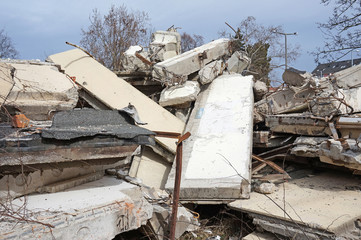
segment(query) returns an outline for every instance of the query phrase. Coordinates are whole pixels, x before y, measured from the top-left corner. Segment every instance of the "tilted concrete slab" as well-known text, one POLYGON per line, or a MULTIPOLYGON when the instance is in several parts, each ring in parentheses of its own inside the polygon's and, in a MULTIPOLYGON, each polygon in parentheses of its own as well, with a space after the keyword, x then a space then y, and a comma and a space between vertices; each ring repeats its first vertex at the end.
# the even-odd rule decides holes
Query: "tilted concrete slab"
POLYGON ((12 71, 15 70, 13 67, 8 64, 0 62, 0 106, 5 102, 9 94, 15 83, 13 78, 12 75, 12 71))
MULTIPOLYGON (((185 131, 188 131, 193 135, 184 142, 183 151, 183 165, 181 186, 180 199, 184 201, 199 200, 223 200, 245 198, 249 197, 250 185, 250 165, 252 145, 253 125, 252 121, 253 101, 253 76, 244 77, 239 74, 232 74, 230 75, 223 75, 217 78, 199 95, 185 131)), ((174 165, 166 185, 166 189, 173 189, 175 176, 174 165)))
POLYGON ((336 80, 337 85, 341 88, 348 89, 348 88, 359 87, 361 86, 361 64, 360 64, 335 73, 333 76, 336 80))
MULTIPOLYGON (((285 183, 279 186, 279 190, 271 194, 265 195, 254 192, 250 193, 250 199, 246 200, 238 200, 228 204, 231 208, 239 211, 248 213, 255 218, 253 222, 266 230, 296 239, 334 239, 335 235, 340 237, 350 232, 355 226, 355 221, 361 217, 361 209, 359 206, 361 199, 361 192, 357 190, 348 190, 356 186, 360 186, 361 181, 356 179, 349 175, 343 175, 339 173, 322 173, 315 176, 298 179, 291 182, 285 183)), ((343 239, 360 239, 347 237, 343 239)), ((361 232, 358 228, 358 235, 361 232)))
MULTIPOLYGON (((76 49, 68 51, 49 56, 51 57, 48 58, 57 64, 61 65, 61 67, 68 75, 76 77, 76 82, 101 101, 112 109, 121 109, 125 107, 130 103, 135 106, 142 121, 149 124, 143 126, 150 130, 155 131, 182 132, 185 126, 183 122, 125 81, 117 76, 111 71, 79 49, 76 49)), ((156 138, 162 146, 173 152, 176 150, 176 145, 174 139, 164 138, 157 138, 156 138)))
POLYGON ((219 39, 209 43, 171 58, 159 63, 155 64, 152 72, 153 78, 157 79, 170 85, 181 83, 181 81, 187 80, 187 76, 198 71, 208 63, 221 57, 230 54, 230 39, 219 39))
MULTIPOLYGON (((145 225, 148 219, 152 218, 153 207, 142 197, 142 193, 139 187, 111 177, 104 177, 103 179, 72 188, 66 191, 55 193, 30 195, 26 197, 25 211, 23 208, 22 213, 29 214, 25 217, 38 222, 29 222, 15 221, 11 217, 7 218, 3 217, 0 223, 0 238, 15 239, 55 239, 59 240, 78 239, 112 239, 119 233, 139 228, 141 225, 145 225), (55 227, 51 229, 39 223, 39 222, 51 225, 55 227)), ((24 198, 20 198, 11 202, 14 210, 24 205, 24 198)))
POLYGON ((73 109, 77 103, 78 99, 78 94, 76 85, 64 74, 60 72, 57 67, 48 63, 43 63, 27 61, 12 61, 8 63, 15 69, 14 76, 15 85, 8 96, 7 101, 5 105, 12 115, 13 114, 18 111, 24 114, 29 118, 33 120, 50 120, 54 112, 73 109))
POLYGON ((171 87, 162 91, 160 96, 159 103, 162 106, 170 106, 186 104, 195 101, 200 91, 199 83, 195 81, 186 81, 184 84, 171 87))

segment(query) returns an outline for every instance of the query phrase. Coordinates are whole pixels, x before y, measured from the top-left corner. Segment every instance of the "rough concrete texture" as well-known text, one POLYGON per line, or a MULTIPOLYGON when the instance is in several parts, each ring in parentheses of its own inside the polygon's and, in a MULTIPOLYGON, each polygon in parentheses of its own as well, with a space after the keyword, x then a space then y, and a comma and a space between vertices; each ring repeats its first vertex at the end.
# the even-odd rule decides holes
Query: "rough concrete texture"
POLYGON ((29 118, 33 120, 47 120, 51 119, 53 113, 59 111, 69 110, 74 108, 78 100, 77 86, 64 74, 59 72, 57 67, 47 64, 16 63, 11 62, 10 65, 15 68, 14 77, 15 85, 8 96, 6 107, 11 108, 18 109, 29 118))
POLYGON ((232 54, 232 55, 227 61, 227 70, 234 73, 242 73, 244 69, 246 69, 250 63, 250 60, 246 54, 246 53, 238 51, 237 51, 232 54))
MULTIPOLYGON (((244 77, 239 74, 232 74, 230 75, 223 75, 217 78, 210 84, 206 90, 201 93, 196 102, 185 131, 189 131, 192 135, 184 142, 183 149, 183 165, 180 198, 183 200, 208 200, 244 198, 249 196, 250 187, 249 183, 250 179, 250 164, 252 144, 253 77, 251 76, 244 77)), ((174 164, 166 185, 166 189, 173 189, 175 173, 174 164)))
POLYGON ((199 71, 203 67, 210 62, 219 58, 225 55, 229 54, 229 49, 230 39, 219 39, 214 41, 166 60, 162 62, 155 64, 153 70, 152 74, 153 78, 157 79, 169 85, 173 85, 180 82, 186 80, 189 74, 199 71))
MULTIPOLYGON (((228 204, 233 209, 248 213, 255 217, 269 223, 273 223, 273 227, 265 230, 273 231, 293 239, 342 239, 336 237, 341 237, 355 226, 355 220, 359 219, 361 215, 361 208, 358 207, 361 200, 361 191, 349 191, 347 187, 359 186, 361 181, 354 178, 348 174, 344 175, 339 173, 320 173, 313 177, 308 177, 294 180, 283 184, 279 186, 279 190, 266 196, 255 192, 251 192, 250 199, 244 200, 238 200, 228 204), (278 231, 276 230, 281 227, 286 229, 278 231), (313 236, 305 237, 305 234, 313 236), (294 230, 298 230, 298 234, 294 230)), ((267 225, 256 222, 257 225, 263 227, 267 225)), ((344 238, 347 239, 359 239, 359 235, 358 238, 344 238)), ((361 233, 360 229, 357 229, 359 234, 361 233)))
POLYGON ((338 114, 350 114, 354 112, 361 112, 361 86, 356 88, 346 89, 341 89, 335 90, 325 91, 320 94, 316 96, 314 101, 310 103, 312 113, 317 116, 323 116, 321 117, 328 116, 338 114))
POLYGON ((343 144, 339 141, 333 140, 332 138, 321 143, 319 156, 321 161, 335 165, 344 166, 348 168, 357 170, 361 170, 361 150, 358 144, 355 139, 346 139, 345 141, 348 146, 345 150, 343 144))
POLYGON ((53 138, 63 140, 67 140, 82 137, 86 137, 100 135, 114 136, 119 138, 130 139, 140 136, 150 136, 156 134, 144 128, 142 128, 131 124, 128 116, 115 110, 106 110, 84 109, 79 110, 65 111, 55 114, 51 128, 43 129, 41 134, 43 138, 53 138))
POLYGON ((192 102, 196 100, 198 95, 200 91, 199 83, 195 81, 186 81, 184 84, 164 89, 161 93, 159 101, 159 104, 164 107, 167 106, 173 106, 180 105, 192 102))
POLYGON ((361 64, 359 64, 341 71, 334 73, 333 77, 330 77, 336 79, 336 81, 337 85, 341 88, 347 89, 355 87, 360 87, 361 81, 361 64))
POLYGON ((152 36, 152 41, 150 44, 150 55, 152 55, 152 59, 156 61, 163 61, 173 57, 181 53, 181 37, 179 33, 178 32, 170 31, 156 31, 152 36))
MULTIPOLYGON (((183 132, 185 125, 183 122, 125 81, 118 77, 111 71, 79 49, 72 50, 50 56, 49 58, 54 62, 61 65, 62 69, 71 76, 75 76, 77 83, 100 100, 110 108, 116 109, 120 109, 126 106, 130 103, 135 106, 138 111, 139 117, 142 121, 148 123, 144 127, 152 131, 183 132)), ((173 140, 168 138, 163 138, 157 137, 156 140, 164 147, 173 152, 175 152, 176 147, 173 140)))
POLYGON ((324 141, 328 139, 327 137, 298 137, 294 142, 294 146, 291 150, 291 154, 298 156, 305 157, 318 157, 319 155, 319 150, 320 144, 324 141))
POLYGON ((255 191, 259 193, 266 194, 270 194, 274 192, 278 189, 274 183, 261 183, 261 184, 255 187, 255 191))
POLYGON ((220 60, 218 60, 210 63, 209 63, 201 69, 200 70, 198 74, 199 76, 199 82, 204 85, 205 84, 207 84, 213 81, 217 76, 221 75, 224 70, 226 66, 224 62, 220 60))
POLYGON ((91 162, 87 162, 83 161, 79 164, 70 163, 62 165, 58 163, 56 168, 49 168, 49 164, 37 165, 32 165, 32 172, 20 173, 14 173, 5 175, 0 178, 0 200, 7 198, 14 198, 39 191, 46 186, 71 179, 84 176, 96 172, 105 172, 103 171, 110 168, 121 167, 130 163, 130 157, 116 161, 108 161, 104 160, 100 162, 102 164, 91 162))
POLYGON ((289 68, 285 70, 282 76, 283 81, 287 84, 293 86, 301 86, 305 84, 312 76, 312 74, 304 71, 300 71, 293 68, 289 68))
POLYGON ((12 78, 12 73, 15 69, 11 66, 9 64, 3 63, 0 62, 0 106, 6 101, 7 97, 9 94, 15 83, 13 77, 12 78))
POLYGON ((320 136, 324 136, 331 135, 331 133, 327 123, 318 119, 313 119, 310 114, 300 114, 294 113, 296 114, 269 115, 265 117, 265 122, 266 126, 270 128, 270 130, 274 132, 295 134, 299 135, 320 136))
POLYGON ((265 83, 261 81, 257 80, 254 85, 254 89, 253 87, 255 97, 255 101, 258 101, 262 99, 264 95, 265 96, 268 92, 268 88, 266 84, 267 83, 265 83))
POLYGON ((122 64, 125 70, 128 71, 142 71, 149 70, 150 68, 150 66, 146 64, 142 61, 135 55, 137 52, 146 59, 148 57, 148 53, 143 51, 143 48, 140 46, 131 46, 128 50, 124 52, 122 59, 122 64))
POLYGON ((141 156, 134 156, 132 164, 130 169, 129 176, 141 179, 145 185, 159 189, 164 189, 167 179, 169 173, 171 169, 171 164, 160 155, 156 154, 151 148, 145 147, 141 156))
POLYGON ((270 233, 264 232, 259 232, 255 231, 242 238, 242 240, 278 240, 279 238, 270 233))
MULTIPOLYGON (((119 233, 139 228, 142 225, 146 224, 147 220, 151 218, 152 214, 152 205, 147 202, 142 196, 141 188, 111 177, 104 177, 103 179, 72 188, 67 191, 57 193, 30 195, 26 197, 26 213, 31 213, 27 218, 43 223, 50 224, 56 227, 51 229, 38 223, 21 222, 8 218, 3 218, 0 224, 0 232, 9 239, 55 239, 59 240, 78 239, 112 239, 119 233)), ((20 198, 12 202, 13 207, 24 205, 24 199, 20 198)))

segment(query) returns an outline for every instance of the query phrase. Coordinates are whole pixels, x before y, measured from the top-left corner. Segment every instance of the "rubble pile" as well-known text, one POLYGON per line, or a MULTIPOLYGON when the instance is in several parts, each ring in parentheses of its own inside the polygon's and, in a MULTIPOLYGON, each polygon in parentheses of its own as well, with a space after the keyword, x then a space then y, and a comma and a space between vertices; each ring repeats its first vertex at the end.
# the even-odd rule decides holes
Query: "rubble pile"
POLYGON ((240 230, 226 239, 360 239, 360 212, 358 204, 361 199, 359 174, 361 170, 361 64, 351 67, 326 77, 318 78, 309 73, 290 68, 283 73, 283 84, 271 93, 266 84, 244 74, 251 61, 244 52, 234 48, 233 39, 219 39, 181 54, 180 34, 171 29, 154 33, 149 48, 133 45, 122 56, 122 71, 112 72, 79 48, 49 56, 47 62, 11 60, 0 60, 0 166, 1 238, 32 239, 39 236, 44 239, 112 239, 132 230, 140 229, 153 239, 181 239, 187 231, 196 239, 199 232, 211 239, 224 239, 200 227, 202 215, 196 212, 197 206, 227 206, 228 216, 242 215, 251 221, 250 226, 237 218, 240 230))

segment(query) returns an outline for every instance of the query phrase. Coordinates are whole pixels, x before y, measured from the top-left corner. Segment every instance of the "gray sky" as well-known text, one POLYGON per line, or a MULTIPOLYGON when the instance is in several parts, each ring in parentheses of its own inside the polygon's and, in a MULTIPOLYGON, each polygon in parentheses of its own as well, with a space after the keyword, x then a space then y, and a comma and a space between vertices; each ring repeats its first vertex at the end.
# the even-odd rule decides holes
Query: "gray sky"
POLYGON ((13 41, 22 59, 39 59, 43 60, 49 55, 73 48, 65 44, 65 40, 79 45, 82 28, 86 29, 89 23, 89 16, 94 8, 98 8, 102 14, 107 13, 111 5, 125 4, 129 9, 148 12, 155 30, 165 30, 172 25, 183 28, 179 32, 185 31, 192 34, 196 33, 205 37, 206 42, 218 38, 218 32, 226 28, 225 21, 235 27, 248 16, 254 16, 259 24, 268 25, 282 25, 285 32, 298 32, 297 36, 288 37, 288 43, 300 45, 302 53, 298 60, 290 65, 301 70, 312 71, 316 66, 312 56, 308 53, 324 43, 321 32, 317 29, 316 22, 325 22, 332 12, 332 6, 324 7, 319 0, 217 0, 184 0, 180 1, 168 0, 135 0, 131 1, 109 0, 57 0, 21 0, 7 1, 3 0, 0 9, 0 29, 4 28, 13 41))

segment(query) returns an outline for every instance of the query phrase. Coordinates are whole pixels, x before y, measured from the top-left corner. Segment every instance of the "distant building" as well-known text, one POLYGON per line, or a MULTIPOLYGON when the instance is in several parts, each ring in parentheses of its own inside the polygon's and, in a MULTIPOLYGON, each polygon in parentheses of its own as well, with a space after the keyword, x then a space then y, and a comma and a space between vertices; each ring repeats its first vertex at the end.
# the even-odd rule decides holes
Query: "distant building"
MULTIPOLYGON (((351 60, 347 60, 343 61, 331 62, 329 63, 319 64, 312 72, 313 75, 320 76, 328 76, 328 75, 345 69, 351 67, 351 60)), ((361 58, 357 58, 359 59, 353 59, 353 65, 357 65, 361 63, 361 58)))

